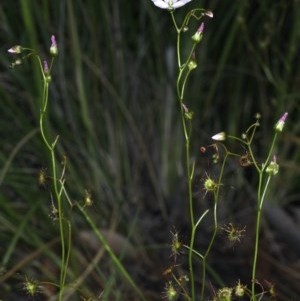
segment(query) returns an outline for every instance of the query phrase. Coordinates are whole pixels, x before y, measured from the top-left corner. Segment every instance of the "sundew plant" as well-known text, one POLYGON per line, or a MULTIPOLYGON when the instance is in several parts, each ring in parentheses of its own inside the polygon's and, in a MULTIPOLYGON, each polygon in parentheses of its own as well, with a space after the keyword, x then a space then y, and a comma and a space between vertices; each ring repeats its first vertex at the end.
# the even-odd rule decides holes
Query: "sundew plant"
POLYGON ((80 296, 85 300, 93 300, 90 296, 81 291, 80 286, 81 280, 74 281, 69 281, 67 276, 69 271, 70 256, 72 249, 72 231, 71 212, 75 207, 79 209, 83 216, 110 257, 115 266, 140 297, 141 300, 146 300, 143 294, 110 246, 106 238, 97 227, 86 210, 87 208, 92 206, 93 202, 91 195, 86 190, 84 200, 79 202, 72 200, 69 196, 66 186, 66 178, 67 156, 63 156, 60 160, 57 157, 57 152, 56 148, 59 140, 59 136, 53 137, 46 129, 45 123, 49 100, 49 86, 52 80, 51 74, 55 59, 58 54, 58 47, 56 38, 53 34, 51 37, 51 45, 49 50, 50 56, 50 62, 46 59, 42 60, 40 55, 36 50, 18 45, 14 46, 8 50, 9 53, 18 57, 11 63, 11 68, 15 68, 29 58, 33 58, 37 60, 42 77, 43 87, 42 99, 40 104, 39 129, 44 146, 49 156, 50 166, 48 173, 51 175, 47 175, 45 170, 41 170, 38 179, 40 185, 44 185, 49 177, 51 180, 51 184, 49 188, 50 210, 49 216, 55 224, 58 224, 60 245, 60 254, 61 258, 59 278, 58 282, 40 281, 28 276, 24 276, 23 290, 25 294, 32 298, 38 298, 39 294, 51 286, 57 293, 54 298, 60 301, 68 298, 78 291, 80 296), (83 296, 88 295, 88 297, 83 296))
MULTIPOLYGON (((184 144, 175 147, 183 148, 184 158, 184 196, 181 200, 188 212, 188 233, 183 237, 175 224, 165 226, 171 232, 171 241, 168 246, 169 260, 164 271, 159 273, 165 287, 154 287, 162 300, 211 301, 267 301, 271 300, 280 301, 277 297, 275 287, 268 279, 260 279, 258 272, 263 205, 268 201, 267 195, 271 188, 272 179, 280 173, 279 157, 277 144, 288 117, 288 112, 284 112, 274 120, 274 127, 269 129, 270 144, 258 156, 256 144, 264 118, 262 114, 253 112, 254 120, 249 121, 250 125, 241 131, 238 136, 232 134, 221 128, 219 132, 210 133, 211 141, 205 145, 193 137, 195 116, 193 106, 187 95, 195 69, 202 67, 197 61, 197 51, 201 49, 208 22, 215 22, 216 17, 211 10, 192 6, 197 2, 192 0, 148 0, 154 13, 160 8, 170 19, 176 38, 173 42, 176 50, 176 80, 172 83, 176 96, 173 104, 177 109, 176 120, 180 126, 184 144), (219 221, 220 200, 225 198, 228 188, 225 184, 226 174, 231 159, 238 161, 238 168, 249 168, 255 174, 255 223, 252 230, 254 234, 250 279, 250 283, 244 283, 238 278, 233 283, 221 278, 219 271, 210 265, 210 260, 216 246, 217 237, 224 236, 233 250, 238 248, 249 229, 232 221, 224 224, 219 221), (200 170, 204 176, 200 182, 201 197, 209 204, 206 208, 199 210, 199 204, 194 195, 196 173, 200 170), (214 167, 213 172, 209 171, 195 159, 195 152, 209 156, 210 164, 214 167), (207 220, 211 221, 209 238, 202 237, 207 220), (204 238, 199 248, 196 240, 204 238), (182 18, 181 11, 187 10, 187 14, 182 18), (197 149, 192 148, 197 143, 197 149), (241 153, 235 150, 242 149, 241 153)), ((48 56, 23 45, 16 45, 7 50, 12 57, 11 72, 22 72, 21 68, 24 62, 30 59, 36 64, 40 78, 39 82, 42 93, 38 108, 37 131, 42 147, 48 159, 48 165, 41 169, 38 176, 38 182, 47 201, 48 215, 50 221, 55 227, 58 236, 33 253, 33 257, 47 251, 54 245, 59 247, 53 253, 49 251, 50 263, 57 268, 52 279, 48 281, 46 273, 41 280, 29 275, 20 275, 18 265, 7 272, 0 269, 1 284, 14 273, 22 280, 22 298, 25 294, 30 300, 42 300, 45 296, 57 301, 70 300, 127 300, 119 291, 120 281, 119 277, 106 279, 110 273, 118 273, 134 293, 132 300, 150 300, 123 263, 122 255, 118 257, 103 230, 99 229, 99 222, 94 220, 91 213, 95 201, 91 192, 87 189, 78 193, 82 198, 77 200, 69 191, 68 167, 72 165, 67 154, 62 156, 61 138, 60 133, 53 134, 49 107, 52 105, 49 89, 50 85, 57 80, 54 71, 60 51, 60 42, 55 35, 49 35, 49 43, 48 56), (101 246, 100 250, 108 254, 110 269, 103 271, 101 266, 89 261, 83 272, 71 269, 72 253, 77 253, 74 238, 78 234, 75 221, 78 217, 88 226, 101 246), (97 292, 87 290, 84 284, 85 276, 95 268, 102 277, 104 289, 97 281, 97 292), (116 293, 111 298, 110 292, 116 293)), ((110 96, 117 94, 109 82, 102 80, 111 92, 110 96)), ((160 252, 160 249, 150 248, 150 252, 160 252)), ((120 97, 122 108, 128 109, 120 97)), ((106 117, 110 126, 112 122, 107 113, 106 117)), ((103 77, 95 66, 95 73, 103 77)), ((27 256, 26 261, 30 262, 32 256, 27 256)), ((81 155, 75 152, 72 158, 81 155)), ((121 154, 129 151, 121 149, 121 154)), ((75 184, 73 189, 80 189, 75 184)), ((84 59, 90 63, 88 56, 84 59)), ((91 164, 94 164, 92 153, 91 164)), ((143 271, 146 277, 150 275, 143 271)), ((0 294, 0 299, 6 301, 0 294)), ((199 98, 199 102, 206 101, 199 98)))
POLYGON ((190 227, 191 231, 188 245, 181 242, 177 232, 172 233, 173 237, 171 246, 174 262, 168 271, 170 278, 165 287, 164 296, 167 300, 176 300, 180 294, 186 300, 207 300, 207 276, 209 255, 213 247, 219 228, 225 232, 229 241, 233 243, 239 243, 246 229, 230 223, 224 226, 220 226, 218 220, 218 205, 224 172, 228 157, 238 157, 241 167, 250 166, 254 168, 258 177, 257 192, 257 201, 254 249, 252 267, 251 284, 243 284, 237 279, 236 285, 232 287, 221 287, 210 293, 213 301, 247 300, 254 301, 276 299, 276 294, 273 286, 266 289, 256 275, 259 246, 259 239, 262 209, 271 180, 279 171, 279 167, 274 150, 278 136, 282 131, 289 113, 285 112, 275 125, 273 131, 273 138, 270 146, 265 152, 265 159, 257 159, 254 151, 255 137, 261 121, 261 115, 257 113, 254 122, 238 137, 222 132, 212 136, 212 144, 206 147, 201 145, 200 150, 205 153, 207 148, 213 149, 212 162, 219 166, 219 174, 216 179, 207 174, 203 182, 203 192, 213 198, 213 232, 205 250, 198 250, 194 249, 196 233, 201 230, 201 223, 209 213, 209 208, 197 217, 195 213, 195 204, 192 189, 196 164, 190 157, 193 123, 193 112, 185 98, 185 93, 188 88, 188 81, 192 72, 197 66, 195 51, 197 47, 201 47, 201 43, 205 30, 205 23, 207 18, 213 18, 213 12, 200 8, 191 9, 180 24, 176 18, 176 9, 181 7, 192 1, 151 0, 157 7, 167 10, 171 17, 177 36, 176 44, 178 73, 176 84, 176 89, 185 144, 186 164, 186 169, 190 227), (181 254, 182 249, 188 250, 188 275, 178 276, 176 270, 177 259, 181 254), (227 140, 232 140, 242 145, 246 150, 246 154, 241 154, 230 151, 226 144, 227 140), (188 49, 182 38, 189 33, 193 45, 188 49), (196 259, 201 261, 202 271, 199 275, 194 268, 196 259), (198 23, 198 30, 191 34, 189 28, 192 22, 198 23))

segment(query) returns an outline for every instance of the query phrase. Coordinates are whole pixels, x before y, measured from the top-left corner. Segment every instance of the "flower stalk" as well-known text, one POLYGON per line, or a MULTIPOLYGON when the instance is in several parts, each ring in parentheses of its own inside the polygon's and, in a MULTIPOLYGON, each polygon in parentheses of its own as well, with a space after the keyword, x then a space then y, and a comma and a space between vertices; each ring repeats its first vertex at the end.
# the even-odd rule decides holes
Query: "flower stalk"
POLYGON ((59 285, 59 295, 58 300, 61 301, 63 298, 64 289, 66 280, 67 270, 70 255, 71 245, 71 225, 69 221, 67 222, 67 226, 65 230, 65 220, 63 216, 62 199, 62 195, 66 193, 64 185, 64 180, 65 164, 62 173, 60 177, 58 176, 56 154, 55 148, 59 137, 58 136, 53 140, 46 134, 44 122, 45 122, 45 115, 47 110, 49 94, 49 86, 51 82, 51 71, 54 59, 58 54, 58 48, 55 36, 51 35, 51 45, 49 50, 51 57, 50 66, 46 60, 42 61, 37 52, 32 49, 23 47, 18 44, 7 51, 12 54, 22 54, 23 56, 15 61, 12 65, 13 67, 20 63, 25 59, 33 56, 37 59, 43 80, 43 84, 42 97, 40 106, 39 127, 41 136, 46 148, 49 152, 52 172, 51 178, 52 178, 53 191, 52 210, 51 215, 55 220, 58 219, 61 247, 61 265, 59 285))

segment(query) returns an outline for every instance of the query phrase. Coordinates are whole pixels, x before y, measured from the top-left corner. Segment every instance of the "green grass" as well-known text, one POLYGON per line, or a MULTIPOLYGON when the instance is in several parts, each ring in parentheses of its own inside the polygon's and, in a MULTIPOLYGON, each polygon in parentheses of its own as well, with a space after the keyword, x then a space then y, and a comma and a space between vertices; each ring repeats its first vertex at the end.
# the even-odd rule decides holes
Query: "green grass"
MULTIPOLYGON (((72 200, 81 202, 88 191, 93 198, 93 208, 88 211, 95 225, 101 229, 112 228, 133 243, 155 268, 150 268, 140 259, 138 272, 132 272, 137 285, 149 295, 158 298, 163 288, 161 272, 169 263, 169 252, 165 247, 173 226, 185 235, 188 227, 187 219, 186 186, 184 175, 184 146, 174 82, 176 78, 175 57, 167 62, 166 55, 174 53, 175 36, 169 14, 153 6, 150 0, 142 0, 135 3, 128 1, 88 1, 84 4, 79 1, 26 1, 13 5, 8 1, 0 5, 0 23, 2 30, 0 61, 2 67, 0 97, 2 106, 0 124, 0 186, 0 241, 6 241, 0 247, 1 266, 8 271, 18 266, 6 280, 0 282, 1 299, 7 300, 24 295, 19 286, 24 274, 47 281, 57 282, 60 263, 59 248, 55 243, 46 252, 43 248, 58 238, 58 229, 48 216, 51 210, 50 178, 43 188, 37 182, 39 170, 44 167, 50 176, 50 159, 37 132, 42 80, 36 61, 30 60, 14 70, 8 69, 11 59, 6 50, 17 43, 38 50, 47 58, 51 34, 55 34, 58 41, 59 55, 53 68, 50 90, 47 128, 51 137, 59 136, 57 148, 59 161, 67 155, 66 187, 72 200)), ((191 78, 185 101, 194 112, 194 132, 190 155, 201 160, 198 147, 211 143, 210 136, 222 130, 238 135, 245 130, 258 110, 263 116, 258 143, 257 152, 262 158, 275 121, 286 111, 290 113, 285 132, 278 147, 278 157, 281 167, 279 176, 275 179, 269 198, 277 205, 289 204, 296 201, 299 194, 298 184, 299 174, 299 137, 299 61, 300 10, 296 2, 266 0, 254 4, 247 1, 193 1, 175 14, 180 18, 194 3, 214 11, 214 18, 206 22, 204 39, 196 54, 198 66, 191 78)), ((92 273, 91 280, 83 282, 81 290, 97 295, 103 290, 107 299, 124 300, 123 295, 132 296, 129 287, 114 264, 106 256, 92 273)), ((231 175, 237 173, 234 161, 232 171, 228 171, 225 187, 233 186, 228 203, 235 205, 225 209, 224 220, 233 215, 238 221, 246 209, 240 203, 253 191, 248 182, 255 181, 242 170, 239 182, 231 182, 231 175), (246 185, 248 191, 240 191, 246 185)), ((71 213, 74 230, 74 248, 68 278, 75 279, 81 274, 76 259, 83 246, 76 239, 76 233, 89 227, 82 215, 75 208, 71 213)), ((206 162, 196 171, 199 177, 212 169, 206 162)), ((187 31, 187 43, 192 33, 187 31)), ((219 277, 226 283, 225 274, 219 277)))

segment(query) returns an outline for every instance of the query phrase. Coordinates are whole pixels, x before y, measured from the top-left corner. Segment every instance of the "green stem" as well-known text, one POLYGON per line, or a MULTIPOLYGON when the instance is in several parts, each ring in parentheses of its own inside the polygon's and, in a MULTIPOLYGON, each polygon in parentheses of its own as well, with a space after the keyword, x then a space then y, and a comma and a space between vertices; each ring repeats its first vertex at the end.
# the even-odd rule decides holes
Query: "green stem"
POLYGON ((261 194, 263 175, 264 174, 260 173, 259 180, 258 194, 257 215, 256 223, 255 236, 255 245, 253 262, 252 271, 252 300, 254 301, 256 300, 255 287, 255 283, 257 264, 258 255, 259 241, 260 227, 261 221, 262 207, 268 187, 270 182, 271 176, 268 177, 267 181, 262 194, 261 194))
POLYGON ((206 271, 207 267, 206 266, 207 258, 214 243, 218 228, 217 210, 217 206, 219 197, 220 188, 222 180, 226 162, 229 154, 225 147, 223 146, 225 149, 225 156, 222 163, 221 169, 219 175, 217 187, 215 191, 214 192, 214 209, 213 213, 214 223, 214 230, 212 235, 208 246, 204 255, 203 254, 202 263, 202 281, 201 296, 200 300, 204 300, 205 285, 206 275, 206 271))
POLYGON ((177 33, 177 44, 176 42, 177 56, 178 68, 182 67, 181 66, 180 48, 180 31, 181 31, 177 24, 173 11, 171 11, 171 15, 173 23, 177 33))
POLYGON ((269 175, 266 183, 263 189, 263 174, 270 160, 275 144, 277 137, 277 133, 276 131, 270 148, 268 154, 267 158, 263 164, 261 169, 254 160, 254 156, 250 144, 248 146, 249 152, 257 169, 259 173, 259 179, 257 195, 257 209, 255 233, 255 240, 254 253, 252 269, 252 285, 251 289, 252 299, 254 301, 256 300, 255 286, 255 282, 257 265, 258 254, 260 229, 262 209, 263 203, 265 199, 266 193, 270 182, 271 176, 269 175))
MULTIPOLYGON (((54 194, 57 204, 59 227, 61 246, 61 264, 60 279, 59 288, 60 286, 59 295, 59 300, 61 301, 63 297, 64 286, 66 277, 67 264, 66 255, 65 237, 64 233, 63 216, 61 198, 61 194, 59 193, 58 184, 56 165, 55 148, 56 142, 57 144, 58 137, 51 143, 45 134, 44 121, 48 103, 49 83, 43 71, 42 63, 39 57, 37 57, 42 71, 44 85, 43 86, 43 92, 41 108, 40 113, 40 130, 42 138, 46 146, 50 153, 52 173, 53 190, 54 194)), ((69 242, 70 244, 70 237, 69 242)))
MULTIPOLYGON (((193 253, 195 236, 196 228, 195 223, 193 203, 192 192, 192 178, 190 166, 190 142, 189 135, 188 135, 185 130, 186 144, 186 163, 188 182, 188 193, 189 205, 190 215, 191 229, 191 233, 189 249, 189 270, 190 274, 191 292, 191 299, 195 301, 195 283, 194 279, 193 262, 193 253)), ((184 129, 186 129, 185 121, 184 116, 183 110, 181 110, 182 114, 182 121, 184 125, 184 129)))
MULTIPOLYGON (((66 281, 67 269, 68 263, 69 263, 71 248, 71 235, 72 233, 71 228, 71 224, 68 220, 67 224, 68 226, 68 244, 67 253, 62 266, 63 268, 61 272, 61 279, 60 283, 61 291, 63 291, 62 287, 63 288, 66 281)), ((62 293, 61 296, 62 298, 62 293)))
POLYGON ((177 48, 177 60, 179 71, 176 84, 177 94, 179 102, 182 126, 185 140, 186 166, 187 177, 188 183, 188 198, 190 219, 191 229, 191 233, 189 247, 189 253, 188 257, 191 291, 191 300, 195 301, 195 286, 193 266, 193 253, 196 229, 199 223, 199 220, 195 225, 194 208, 192 193, 192 186, 194 171, 194 167, 191 166, 190 159, 190 144, 192 131, 192 127, 191 120, 187 120, 185 114, 185 108, 183 102, 186 84, 192 69, 189 67, 189 63, 191 60, 197 43, 194 43, 184 64, 181 63, 181 34, 188 22, 192 14, 188 14, 182 26, 180 27, 177 25, 173 11, 171 11, 172 20, 176 29, 177 35, 176 50, 177 48))
POLYGON ((191 233, 189 253, 189 266, 191 289, 191 296, 192 300, 195 300, 195 286, 194 282, 193 261, 193 250, 195 235, 195 228, 194 213, 192 195, 192 176, 190 164, 190 141, 191 131, 192 127, 190 125, 190 129, 188 132, 184 111, 183 104, 183 100, 184 88, 186 84, 189 72, 187 72, 182 85, 180 83, 186 67, 187 63, 182 66, 181 63, 180 47, 181 29, 178 28, 173 12, 171 12, 172 19, 177 32, 177 57, 179 72, 176 85, 180 108, 181 118, 184 136, 185 138, 186 167, 187 172, 188 186, 188 192, 189 206, 191 226, 191 233))
POLYGON ((267 166, 272 154, 273 154, 273 150, 277 139, 278 134, 276 131, 270 148, 267 158, 268 159, 266 159, 262 169, 264 171, 267 166))
POLYGON ((257 195, 258 200, 257 205, 257 216, 256 221, 255 236, 255 240, 254 255, 252 269, 252 300, 254 301, 256 300, 255 293, 255 281, 256 275, 257 261, 258 255, 259 239, 259 235, 261 216, 261 195, 262 177, 262 173, 260 173, 259 176, 259 181, 257 195))

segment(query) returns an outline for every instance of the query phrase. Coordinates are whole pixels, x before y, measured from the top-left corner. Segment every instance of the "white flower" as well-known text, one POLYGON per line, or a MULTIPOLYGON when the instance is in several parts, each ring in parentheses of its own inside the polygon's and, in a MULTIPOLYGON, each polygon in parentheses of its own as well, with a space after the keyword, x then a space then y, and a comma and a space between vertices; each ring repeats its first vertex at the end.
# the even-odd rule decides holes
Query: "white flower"
POLYGON ((163 9, 168 9, 170 10, 178 8, 193 0, 152 0, 153 4, 163 9))

